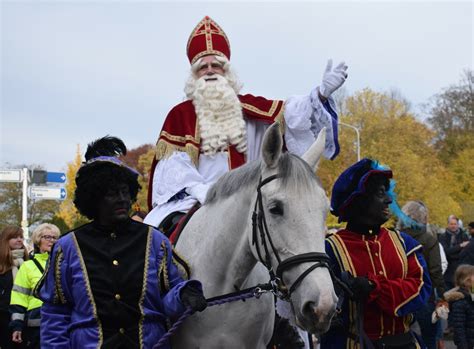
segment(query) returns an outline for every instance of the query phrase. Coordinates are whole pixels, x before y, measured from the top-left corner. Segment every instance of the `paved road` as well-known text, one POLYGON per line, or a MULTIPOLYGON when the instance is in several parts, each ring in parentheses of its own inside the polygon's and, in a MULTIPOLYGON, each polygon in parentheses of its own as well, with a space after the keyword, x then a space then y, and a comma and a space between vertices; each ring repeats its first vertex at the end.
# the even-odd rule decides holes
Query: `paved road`
POLYGON ((445 348, 448 349, 455 349, 457 348, 453 341, 449 340, 450 341, 445 341, 445 348))

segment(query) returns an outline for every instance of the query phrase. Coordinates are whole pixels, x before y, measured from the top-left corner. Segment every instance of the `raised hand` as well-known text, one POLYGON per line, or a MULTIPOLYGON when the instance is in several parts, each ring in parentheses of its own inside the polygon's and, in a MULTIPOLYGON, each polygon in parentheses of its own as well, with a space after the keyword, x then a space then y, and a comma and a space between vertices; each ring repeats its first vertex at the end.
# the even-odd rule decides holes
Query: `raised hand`
POLYGON ((329 59, 324 73, 321 85, 319 91, 324 98, 328 98, 331 94, 343 85, 348 75, 346 71, 347 71, 348 67, 344 62, 339 63, 334 69, 332 68, 333 64, 332 59, 329 59))

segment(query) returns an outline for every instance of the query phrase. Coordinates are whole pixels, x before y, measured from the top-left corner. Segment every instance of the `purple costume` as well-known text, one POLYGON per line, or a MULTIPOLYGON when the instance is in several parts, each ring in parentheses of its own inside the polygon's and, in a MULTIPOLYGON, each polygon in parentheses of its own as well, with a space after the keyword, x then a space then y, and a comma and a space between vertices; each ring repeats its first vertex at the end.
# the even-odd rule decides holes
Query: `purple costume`
MULTIPOLYGON (((127 266, 120 260, 120 267, 125 269, 118 274, 118 281, 107 272, 94 270, 90 267, 110 267, 107 258, 113 258, 113 243, 120 244, 120 240, 112 231, 102 232, 92 223, 81 227, 64 236, 55 244, 48 267, 39 294, 44 303, 41 312, 42 319, 41 330, 41 347, 48 348, 150 348, 165 334, 167 318, 174 321, 185 309, 180 299, 180 291, 187 283, 195 283, 197 287, 201 287, 198 281, 183 281, 178 270, 179 264, 175 261, 170 243, 160 232, 153 228, 142 224, 129 221, 126 230, 126 234, 134 233, 132 239, 138 235, 145 248, 141 256, 145 257, 140 272, 133 271, 143 281, 132 287, 136 287, 138 304, 133 301, 135 310, 126 303, 127 293, 114 295, 114 289, 97 291, 101 276, 105 279, 113 279, 115 283, 101 285, 115 285, 119 282, 121 288, 130 283, 127 266), (80 241, 90 241, 97 236, 104 239, 103 256, 93 256, 100 261, 94 265, 86 259, 87 246, 80 241), (128 318, 137 319, 132 326, 118 327, 125 316, 125 324, 128 318), (114 315, 106 316, 116 310, 118 315, 116 319, 114 315), (105 240, 110 235, 114 241, 105 240)), ((119 265, 118 260, 110 260, 111 269, 119 265)), ((126 250, 122 253, 134 253, 134 251, 126 250)))

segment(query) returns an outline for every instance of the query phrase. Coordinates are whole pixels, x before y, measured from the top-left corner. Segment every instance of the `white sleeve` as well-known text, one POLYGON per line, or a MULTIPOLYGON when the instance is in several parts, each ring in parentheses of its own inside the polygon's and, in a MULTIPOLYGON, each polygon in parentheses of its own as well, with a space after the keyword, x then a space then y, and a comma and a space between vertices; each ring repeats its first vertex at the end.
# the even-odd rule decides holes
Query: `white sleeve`
POLYGON ((159 227, 160 223, 171 213, 179 211, 186 212, 190 210, 197 201, 204 203, 209 188, 222 174, 228 171, 228 158, 226 153, 219 153, 214 156, 201 155, 199 161, 199 167, 197 168, 190 159, 189 155, 183 152, 175 152, 170 157, 160 160, 155 169, 153 178, 152 209, 145 218, 144 222, 155 227, 159 227), (182 191, 185 188, 185 193, 170 201, 171 198, 182 191))
POLYGON ((175 152, 169 157, 159 161, 155 169, 153 179, 152 205, 153 207, 165 204, 168 200, 181 191, 186 188, 187 193, 195 197, 201 202, 202 196, 207 193, 207 186, 204 179, 190 159, 189 155, 184 152, 175 152))
POLYGON ((329 96, 327 106, 323 105, 318 96, 318 88, 314 88, 309 95, 301 96, 293 96, 287 99, 285 103, 285 139, 287 148, 289 152, 302 156, 315 140, 320 130, 326 126, 326 142, 324 156, 329 159, 333 159, 339 152, 337 121, 337 115, 334 100, 329 96))
POLYGON ((174 212, 182 212, 187 213, 193 206, 198 201, 190 196, 187 196, 182 199, 175 200, 155 207, 148 213, 144 220, 144 223, 158 228, 163 220, 170 214, 174 212))
POLYGON ((448 263, 446 255, 443 247, 441 243, 439 243, 439 247, 440 253, 441 262, 442 274, 444 274, 447 269, 448 265, 448 263))

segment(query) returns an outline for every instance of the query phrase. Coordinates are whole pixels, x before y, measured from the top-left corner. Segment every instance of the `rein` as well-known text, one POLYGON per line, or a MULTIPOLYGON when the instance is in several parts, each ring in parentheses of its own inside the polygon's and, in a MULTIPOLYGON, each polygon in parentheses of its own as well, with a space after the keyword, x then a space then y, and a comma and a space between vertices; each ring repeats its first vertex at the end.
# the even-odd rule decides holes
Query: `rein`
MULTIPOLYGON (((267 284, 262 284, 242 290, 206 299, 208 306, 222 305, 223 304, 242 300, 243 301, 247 300, 245 299, 255 298, 259 299, 262 294, 272 291, 273 287, 270 283, 265 283, 267 284)), ((184 322, 186 318, 193 314, 192 308, 188 307, 185 311, 180 317, 164 335, 160 339, 153 347, 153 349, 158 349, 167 346, 169 338, 176 332, 180 325, 184 322)))

